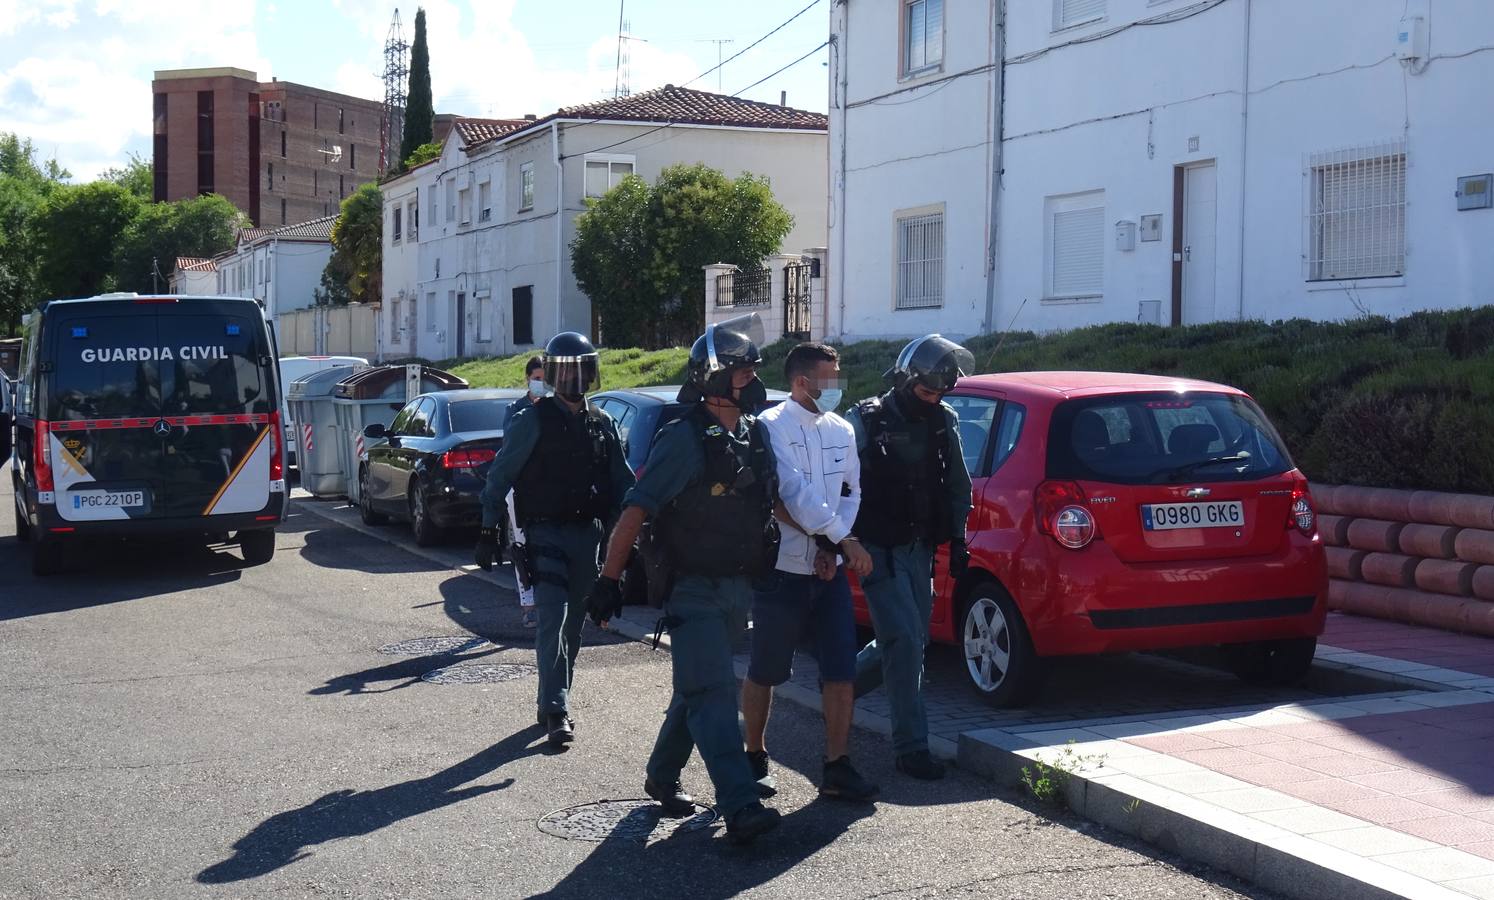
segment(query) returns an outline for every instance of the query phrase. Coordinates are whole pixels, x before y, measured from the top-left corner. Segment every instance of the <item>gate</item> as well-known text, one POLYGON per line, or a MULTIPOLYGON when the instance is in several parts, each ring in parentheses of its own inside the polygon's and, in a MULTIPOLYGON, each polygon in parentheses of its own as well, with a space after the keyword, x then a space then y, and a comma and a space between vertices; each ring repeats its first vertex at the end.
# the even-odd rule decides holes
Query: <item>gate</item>
POLYGON ((784 269, 784 337, 802 341, 810 340, 811 329, 811 265, 807 262, 788 264, 784 269))

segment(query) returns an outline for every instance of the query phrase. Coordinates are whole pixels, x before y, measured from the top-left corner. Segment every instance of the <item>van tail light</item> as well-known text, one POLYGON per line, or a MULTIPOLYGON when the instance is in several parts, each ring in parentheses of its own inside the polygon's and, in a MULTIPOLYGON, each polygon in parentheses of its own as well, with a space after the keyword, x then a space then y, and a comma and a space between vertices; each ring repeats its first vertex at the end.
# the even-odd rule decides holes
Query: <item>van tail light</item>
POLYGON ((1316 516, 1309 490, 1305 482, 1299 482, 1293 486, 1291 497, 1291 511, 1286 526, 1289 529, 1294 527, 1305 536, 1311 537, 1315 533, 1316 516))
POLYGON ((284 476, 283 445, 284 435, 282 424, 281 414, 277 411, 270 414, 268 439, 271 443, 270 474, 270 481, 280 481, 284 476))
POLYGON ((458 469, 475 468, 492 462, 496 455, 495 451, 491 449, 463 449, 459 448, 443 452, 441 459, 442 465, 449 469, 458 469))
POLYGON ((1099 534, 1098 524, 1087 505, 1087 498, 1079 485, 1073 482, 1045 481, 1039 485, 1036 494, 1036 506, 1037 524, 1039 531, 1052 537, 1064 547, 1076 550, 1081 549, 1093 541, 1099 534))
POLYGON ((35 432, 33 452, 33 461, 38 492, 54 492, 54 480, 51 464, 49 422, 37 420, 35 424, 35 432))

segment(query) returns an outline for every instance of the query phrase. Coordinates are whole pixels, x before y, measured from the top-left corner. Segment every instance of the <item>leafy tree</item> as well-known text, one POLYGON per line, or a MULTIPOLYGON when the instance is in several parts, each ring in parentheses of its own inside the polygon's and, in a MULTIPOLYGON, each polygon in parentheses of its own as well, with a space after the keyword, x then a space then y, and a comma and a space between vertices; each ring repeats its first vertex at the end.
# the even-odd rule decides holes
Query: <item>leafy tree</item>
POLYGON ((114 283, 118 289, 144 292, 167 290, 165 279, 170 274, 176 258, 181 256, 208 258, 233 248, 238 229, 250 227, 250 220, 228 200, 220 195, 213 194, 164 203, 145 205, 119 236, 113 251, 114 283))
POLYGON ((404 123, 404 131, 399 156, 399 160, 407 160, 420 146, 433 142, 434 118, 429 56, 424 9, 417 9, 415 20, 415 35, 411 50, 408 87, 404 123))
POLYGON ((22 315, 32 310, 43 297, 40 279, 40 261, 42 254, 38 238, 37 222, 49 196, 63 180, 72 176, 53 159, 38 165, 34 145, 12 133, 0 133, 0 333, 16 333, 22 315))
POLYGON ((338 259, 334 249, 334 257, 323 270, 318 287, 313 290, 314 303, 319 306, 347 305, 352 299, 348 286, 349 275, 342 267, 342 260, 338 259))
POLYGON ((114 288, 112 261, 116 245, 124 231, 141 212, 142 204, 134 195, 120 185, 101 181, 78 185, 61 185, 50 194, 37 222, 40 248, 42 252, 41 283, 46 296, 56 298, 88 296, 114 288))
POLYGON ((122 186, 143 202, 151 202, 154 195, 154 171, 152 162, 136 153, 131 153, 124 167, 112 167, 102 172, 99 179, 122 186))
POLYGON ((608 345, 658 348, 689 340, 704 328, 704 265, 725 261, 752 270, 777 249, 793 225, 792 215, 774 199, 766 178, 745 173, 734 180, 703 164, 666 167, 652 187, 632 175, 601 198, 589 202, 589 209, 577 218, 577 235, 571 245, 573 275, 592 301, 608 345))
POLYGON ((403 162, 403 169, 409 169, 439 157, 443 146, 437 142, 430 142, 417 147, 403 162))
POLYGON ((340 213, 331 231, 333 253, 322 279, 322 288, 317 291, 318 303, 324 295, 328 302, 370 302, 380 299, 382 288, 382 253, 383 195, 376 184, 368 182, 342 201, 340 213), (335 282, 346 284, 345 294, 335 282))
POLYGON ((35 157, 36 151, 30 138, 24 139, 13 133, 0 132, 0 175, 15 177, 38 183, 61 183, 73 177, 69 171, 61 167, 55 158, 38 165, 35 157))

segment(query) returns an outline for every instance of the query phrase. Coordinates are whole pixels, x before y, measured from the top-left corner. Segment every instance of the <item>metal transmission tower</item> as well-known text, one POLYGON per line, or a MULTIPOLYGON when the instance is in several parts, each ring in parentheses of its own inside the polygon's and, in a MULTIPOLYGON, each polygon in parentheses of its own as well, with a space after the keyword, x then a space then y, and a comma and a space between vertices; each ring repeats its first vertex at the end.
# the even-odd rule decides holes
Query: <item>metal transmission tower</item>
POLYGON ((381 116, 380 155, 379 171, 382 175, 402 162, 396 158, 403 138, 404 111, 407 102, 408 66, 408 43, 404 40, 399 12, 396 7, 384 48, 384 68, 383 72, 384 98, 381 116))
POLYGON ((624 19, 619 35, 619 51, 617 81, 614 92, 614 98, 621 97, 627 97, 631 95, 630 81, 631 75, 630 50, 630 43, 634 40, 640 40, 631 35, 630 21, 624 19))

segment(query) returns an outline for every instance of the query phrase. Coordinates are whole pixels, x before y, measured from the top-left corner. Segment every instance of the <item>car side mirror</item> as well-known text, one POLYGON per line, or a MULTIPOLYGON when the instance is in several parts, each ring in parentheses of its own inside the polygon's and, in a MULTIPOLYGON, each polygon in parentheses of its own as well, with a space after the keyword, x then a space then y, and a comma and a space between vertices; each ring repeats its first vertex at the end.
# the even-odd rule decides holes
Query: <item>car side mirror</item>
POLYGON ((374 423, 365 427, 363 431, 364 437, 374 439, 384 439, 387 435, 387 430, 385 425, 381 423, 374 423))

